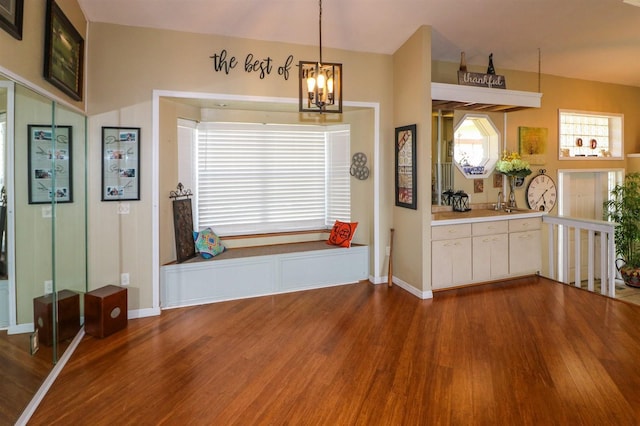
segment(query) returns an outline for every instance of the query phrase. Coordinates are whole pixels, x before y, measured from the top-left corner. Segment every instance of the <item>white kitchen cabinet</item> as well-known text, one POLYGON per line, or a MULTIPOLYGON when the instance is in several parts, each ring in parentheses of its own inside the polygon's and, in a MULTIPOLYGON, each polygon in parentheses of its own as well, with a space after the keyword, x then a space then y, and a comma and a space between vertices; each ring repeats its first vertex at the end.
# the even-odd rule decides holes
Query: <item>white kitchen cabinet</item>
POLYGON ((508 232, 508 223, 505 219, 499 221, 472 223, 472 230, 473 239, 472 246, 472 257, 473 281, 486 281, 501 278, 509 275, 509 258, 508 247, 509 243, 508 232))
POLYGON ((541 270, 541 218, 531 218, 529 219, 509 220, 509 274, 512 276, 535 274, 541 270))
POLYGON ((501 216, 490 220, 466 220, 462 223, 432 226, 432 288, 435 290, 537 273, 541 268, 541 217, 530 217, 518 219, 501 216))
POLYGON ((432 229, 432 288, 437 289, 452 287, 465 284, 472 280, 472 257, 471 224, 462 224, 460 225, 455 225, 436 227, 432 229))

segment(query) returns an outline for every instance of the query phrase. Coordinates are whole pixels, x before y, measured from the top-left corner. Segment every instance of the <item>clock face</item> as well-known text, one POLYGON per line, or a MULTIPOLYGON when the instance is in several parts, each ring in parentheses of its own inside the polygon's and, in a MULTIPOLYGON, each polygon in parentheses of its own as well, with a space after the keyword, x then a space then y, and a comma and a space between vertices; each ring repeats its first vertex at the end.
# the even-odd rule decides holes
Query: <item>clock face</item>
POLYGON ((540 174, 532 179, 527 189, 527 201, 530 209, 542 211, 551 211, 556 204, 557 196, 556 186, 553 180, 548 176, 544 174, 540 174))

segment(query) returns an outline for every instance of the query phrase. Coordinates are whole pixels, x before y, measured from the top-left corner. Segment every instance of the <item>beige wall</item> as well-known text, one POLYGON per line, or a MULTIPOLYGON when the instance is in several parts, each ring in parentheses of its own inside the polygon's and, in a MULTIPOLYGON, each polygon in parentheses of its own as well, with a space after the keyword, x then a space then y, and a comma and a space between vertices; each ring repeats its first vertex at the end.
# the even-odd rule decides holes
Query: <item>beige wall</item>
MULTIPOLYGON (((28 0, 24 2, 23 36, 22 40, 17 40, 4 31, 0 29, 0 65, 33 85, 41 88, 77 108, 84 109, 85 101, 74 101, 43 78, 46 1, 38 1, 28 0)), ((86 41, 86 20, 76 0, 57 0, 58 4, 80 34, 86 41)))
MULTIPOLYGON (((100 169, 97 163, 89 171, 90 227, 89 257, 91 288, 118 281, 120 272, 129 272, 131 279, 129 309, 153 308, 152 292, 151 235, 155 231, 151 225, 151 206, 152 98, 153 90, 296 98, 298 93, 296 65, 292 67, 288 81, 277 74, 276 67, 292 54, 296 60, 316 58, 317 47, 237 39, 215 36, 92 23, 90 27, 91 41, 88 72, 89 81, 88 102, 90 140, 99 140, 101 126, 128 126, 141 127, 141 201, 131 202, 131 215, 117 215, 115 203, 99 202, 100 169), (275 62, 273 73, 260 80, 257 74, 246 73, 241 68, 247 53, 260 57, 270 56, 275 62), (223 50, 239 58, 240 66, 226 74, 214 71, 210 56, 223 50)), ((392 69, 390 56, 325 49, 323 56, 344 65, 345 101, 380 103, 381 138, 386 141, 393 133, 391 122, 392 89, 390 85, 392 69)), ((174 160, 175 144, 174 118, 184 113, 175 103, 162 101, 160 113, 171 122, 162 121, 159 144, 161 173, 159 194, 161 263, 173 256, 173 231, 168 194, 176 185, 174 160)), ((361 224, 356 237, 358 242, 371 243, 376 233, 373 216, 373 179, 363 182, 353 181, 354 216, 361 224)), ((372 113, 365 108, 343 114, 343 122, 352 123, 355 141, 353 150, 366 152, 371 159, 380 153, 374 153, 373 129, 367 128, 373 121, 372 113)), ((380 217, 380 229, 388 229, 390 225, 388 194, 382 194, 381 203, 384 207, 380 217)), ((89 158, 99 158, 99 143, 89 146, 89 158)), ((381 169, 389 168, 389 156, 382 156, 381 169)), ((382 272, 372 270, 371 275, 378 276, 382 272)), ((304 118, 295 113, 294 117, 298 121, 304 118)))
MULTIPOLYGON (((394 248, 393 259, 393 268, 394 276, 421 291, 430 291, 431 252, 430 247, 431 184, 431 168, 426 165, 431 165, 431 94, 430 90, 431 74, 430 53, 431 47, 431 28, 421 26, 393 56, 394 62, 394 114, 393 118, 395 127, 416 124, 417 140, 417 210, 400 207, 393 207, 394 248)), ((395 157, 395 145, 391 143, 386 146, 386 154, 391 158, 395 157)))

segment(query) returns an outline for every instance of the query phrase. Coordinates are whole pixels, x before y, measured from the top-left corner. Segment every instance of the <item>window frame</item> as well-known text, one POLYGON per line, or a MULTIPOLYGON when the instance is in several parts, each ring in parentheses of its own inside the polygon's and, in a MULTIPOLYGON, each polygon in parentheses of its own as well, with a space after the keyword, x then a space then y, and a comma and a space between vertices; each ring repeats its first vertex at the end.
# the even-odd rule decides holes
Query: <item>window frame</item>
MULTIPOLYGON (((327 156, 331 155, 331 150, 334 146, 330 135, 347 132, 347 140, 338 143, 343 151, 339 160, 341 165, 340 173, 344 172, 345 176, 340 178, 342 185, 346 184, 348 197, 348 207, 340 209, 341 215, 348 214, 348 217, 339 219, 349 221, 351 216, 351 183, 349 171, 351 158, 350 125, 345 124, 326 126, 273 123, 275 124, 266 124, 270 129, 275 128, 284 129, 289 128, 291 132, 302 131, 315 131, 323 133, 325 156, 324 174, 323 179, 325 183, 324 196, 324 223, 320 226, 293 226, 285 225, 281 227, 271 227, 271 229, 264 229, 264 222, 258 222, 256 226, 248 225, 242 225, 242 222, 226 226, 207 223, 203 224, 199 215, 199 205, 202 201, 198 192, 200 185, 198 181, 198 134, 193 138, 190 150, 193 181, 194 203, 193 213, 195 230, 200 230, 209 227, 221 235, 228 236, 242 236, 260 234, 274 234, 292 232, 305 232, 331 228, 334 222, 331 209, 333 205, 330 201, 331 190, 336 190, 335 186, 330 185, 330 174, 336 170, 329 168, 330 162, 327 156), (246 228, 240 232, 239 227, 246 228)), ((228 129, 234 126, 238 126, 239 131, 252 127, 256 129, 264 127, 265 123, 220 122, 210 121, 206 123, 197 123, 201 127, 215 123, 228 129)), ((182 152, 186 155, 185 146, 182 146, 182 152)), ((345 199, 343 191, 341 199, 345 199)), ((177 127, 181 127, 180 121, 177 127)), ((183 170, 182 175, 186 175, 183 170)))
POLYGON ((562 109, 558 109, 558 159, 562 161, 599 161, 624 160, 624 114, 618 113, 562 109), (591 149, 590 145, 591 139, 596 139, 596 143, 599 136, 594 133, 581 135, 573 132, 571 138, 576 140, 580 137, 582 141, 581 154, 572 154, 562 142, 564 136, 571 133, 563 133, 563 115, 586 116, 591 116, 594 118, 605 118, 608 120, 607 127, 607 135, 608 143, 606 152, 610 155, 593 154, 597 152, 601 153, 603 148, 598 147, 591 149))

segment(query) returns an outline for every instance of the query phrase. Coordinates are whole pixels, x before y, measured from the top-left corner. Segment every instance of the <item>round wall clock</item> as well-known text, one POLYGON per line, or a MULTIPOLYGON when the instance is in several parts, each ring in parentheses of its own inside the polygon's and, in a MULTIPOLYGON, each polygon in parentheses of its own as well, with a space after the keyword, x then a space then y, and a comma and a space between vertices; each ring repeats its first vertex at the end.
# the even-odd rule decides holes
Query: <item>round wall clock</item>
POLYGON ((555 206, 557 198, 557 190, 554 181, 541 170, 540 174, 534 177, 529 184, 526 192, 527 202, 530 209, 542 211, 551 211, 555 206))

